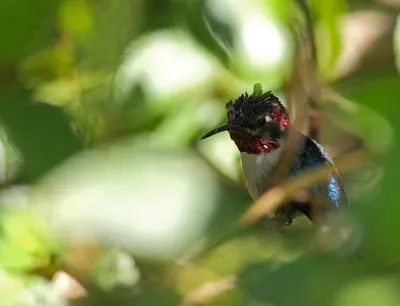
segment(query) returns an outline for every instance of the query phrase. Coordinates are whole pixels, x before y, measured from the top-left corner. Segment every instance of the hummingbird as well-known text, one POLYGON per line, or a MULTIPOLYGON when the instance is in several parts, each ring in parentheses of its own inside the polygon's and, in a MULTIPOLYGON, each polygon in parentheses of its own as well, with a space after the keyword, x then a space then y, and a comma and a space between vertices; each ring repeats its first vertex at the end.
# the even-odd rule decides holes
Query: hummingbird
MULTIPOLYGON (((221 132, 227 131, 240 152, 242 168, 248 191, 254 200, 258 199, 266 190, 270 178, 284 151, 287 133, 290 125, 290 120, 286 108, 271 91, 263 92, 260 84, 255 84, 253 94, 244 93, 234 101, 230 101, 226 104, 227 114, 227 123, 206 133, 201 140, 221 132)), ((301 171, 325 164, 333 164, 332 160, 322 146, 311 138, 296 130, 300 137, 293 164, 287 171, 287 177, 297 176, 301 171)), ((321 200, 321 212, 324 217, 328 213, 347 205, 348 201, 342 180, 337 170, 334 170, 323 183, 316 184, 309 189, 307 193, 321 200)), ((304 214, 310 221, 315 221, 316 217, 313 213, 313 208, 311 200, 300 201, 292 200, 286 203, 275 212, 275 217, 279 217, 286 225, 290 225, 295 217, 304 214)))

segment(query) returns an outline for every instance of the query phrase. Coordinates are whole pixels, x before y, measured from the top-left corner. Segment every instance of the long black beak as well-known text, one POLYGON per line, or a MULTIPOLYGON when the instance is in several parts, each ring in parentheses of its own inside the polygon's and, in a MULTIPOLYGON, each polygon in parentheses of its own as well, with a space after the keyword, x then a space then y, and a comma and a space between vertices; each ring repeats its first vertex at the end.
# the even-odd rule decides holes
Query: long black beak
POLYGON ((224 125, 210 131, 201 137, 201 140, 209 137, 218 133, 229 130, 235 129, 238 127, 234 125, 227 123, 229 124, 224 125))

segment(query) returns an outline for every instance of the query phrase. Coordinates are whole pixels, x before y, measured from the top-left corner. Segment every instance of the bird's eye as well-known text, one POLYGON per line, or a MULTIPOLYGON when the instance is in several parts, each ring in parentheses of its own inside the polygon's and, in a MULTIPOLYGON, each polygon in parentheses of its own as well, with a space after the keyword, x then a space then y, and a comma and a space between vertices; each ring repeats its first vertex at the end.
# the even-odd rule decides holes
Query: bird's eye
POLYGON ((266 123, 266 118, 265 117, 258 120, 253 123, 248 125, 248 127, 252 129, 256 129, 261 127, 265 125, 266 123))
POLYGON ((266 118, 264 117, 262 118, 256 122, 256 125, 259 127, 264 126, 266 123, 266 118))

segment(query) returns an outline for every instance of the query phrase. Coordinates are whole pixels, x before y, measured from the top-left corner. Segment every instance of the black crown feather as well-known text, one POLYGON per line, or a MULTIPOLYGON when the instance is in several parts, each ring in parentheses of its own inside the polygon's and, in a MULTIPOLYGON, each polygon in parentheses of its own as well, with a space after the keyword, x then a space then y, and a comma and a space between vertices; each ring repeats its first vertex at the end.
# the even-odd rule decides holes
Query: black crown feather
POLYGON ((228 119, 231 120, 239 120, 250 121, 254 120, 262 114, 272 111, 275 107, 283 108, 283 106, 277 97, 273 95, 271 91, 263 92, 260 84, 254 85, 254 92, 250 95, 246 92, 239 97, 233 102, 232 100, 226 104, 228 119))

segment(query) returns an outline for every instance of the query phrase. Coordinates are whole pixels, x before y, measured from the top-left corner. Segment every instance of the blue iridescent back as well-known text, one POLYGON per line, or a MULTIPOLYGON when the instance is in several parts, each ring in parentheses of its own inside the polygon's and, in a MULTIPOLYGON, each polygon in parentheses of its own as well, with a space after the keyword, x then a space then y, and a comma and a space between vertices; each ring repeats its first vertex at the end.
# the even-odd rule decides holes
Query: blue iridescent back
MULTIPOLYGON (((302 170, 311 168, 325 164, 333 164, 333 162, 324 149, 316 142, 309 137, 305 136, 298 152, 295 165, 290 171, 290 176, 295 176, 302 170)), ((337 172, 335 172, 323 183, 312 186, 312 192, 316 194, 318 193, 324 195, 324 200, 323 207, 325 211, 329 211, 348 205, 348 200, 343 186, 342 180, 337 172)))

